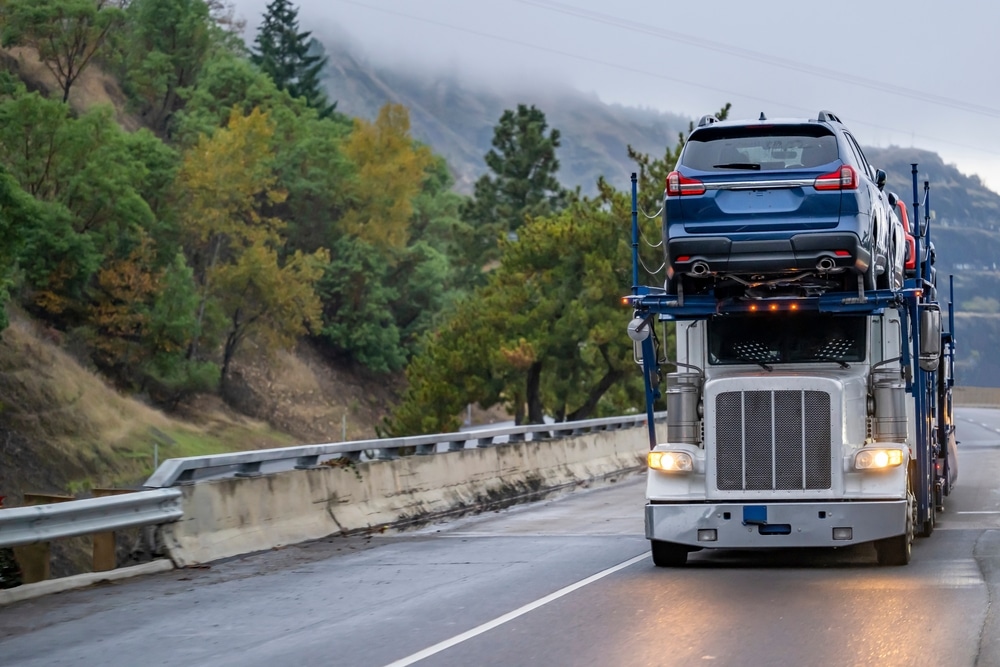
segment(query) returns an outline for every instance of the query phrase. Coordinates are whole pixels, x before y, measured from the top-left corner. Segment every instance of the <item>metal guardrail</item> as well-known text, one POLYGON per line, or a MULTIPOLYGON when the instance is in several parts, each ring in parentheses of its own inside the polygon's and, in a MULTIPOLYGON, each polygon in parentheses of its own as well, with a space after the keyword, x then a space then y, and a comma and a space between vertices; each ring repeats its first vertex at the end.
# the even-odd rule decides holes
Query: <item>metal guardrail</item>
POLYGON ((174 521, 182 517, 181 492, 177 489, 157 489, 112 496, 41 505, 0 510, 0 547, 10 547, 50 541, 54 539, 77 536, 138 526, 174 521))
MULTIPOLYGON (((397 458, 400 448, 413 448, 417 456, 501 444, 496 441, 505 438, 509 442, 523 442, 529 440, 542 444, 562 437, 646 425, 646 414, 632 416, 521 426, 490 427, 454 433, 299 446, 195 457, 170 459, 162 463, 144 485, 148 490, 114 496, 0 510, 0 547, 11 547, 131 527, 175 521, 182 517, 181 492, 172 486, 204 480, 236 476, 252 476, 295 469, 310 469, 332 459, 345 457, 354 460, 397 458)), ((665 418, 666 412, 655 414, 657 420, 665 418)))
MULTIPOLYGON (((630 416, 605 418, 567 422, 477 429, 453 433, 426 435, 268 449, 226 454, 170 459, 164 462, 143 485, 148 488, 165 488, 180 484, 232 476, 252 476, 295 469, 309 469, 336 458, 346 458, 355 460, 396 458, 401 448, 414 448, 416 455, 427 455, 470 448, 495 446, 498 438, 506 437, 508 442, 536 441, 540 443, 572 435, 640 426, 646 425, 645 413, 630 416)), ((665 418, 666 412, 660 412, 653 417, 658 421, 665 418)))

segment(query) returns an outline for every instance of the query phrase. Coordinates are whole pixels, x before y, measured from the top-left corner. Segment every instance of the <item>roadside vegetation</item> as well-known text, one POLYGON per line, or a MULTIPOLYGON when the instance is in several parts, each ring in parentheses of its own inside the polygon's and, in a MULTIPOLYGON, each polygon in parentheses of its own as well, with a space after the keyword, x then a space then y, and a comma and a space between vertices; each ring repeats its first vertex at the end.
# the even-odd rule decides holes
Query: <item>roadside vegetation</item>
MULTIPOLYGON (((246 394, 247 373, 234 371, 237 359, 261 362, 306 343, 330 365, 354 368, 394 385, 405 370, 402 400, 378 429, 399 435, 456 429, 467 405, 504 409, 520 423, 620 414, 642 404, 641 382, 633 368, 620 299, 630 286, 629 196, 602 181, 594 198, 558 181, 560 134, 535 106, 521 105, 499 117, 484 174, 471 197, 458 195, 447 162, 411 137, 408 109, 387 103, 373 121, 344 116, 318 86, 326 59, 322 45, 299 27, 296 7, 287 0, 272 0, 251 48, 244 45, 230 6, 216 0, 0 0, 0 298, 21 323, 3 332, 4 344, 37 359, 23 331, 33 326, 70 357, 49 360, 61 390, 53 396, 16 362, 0 368, 0 405, 5 406, 5 434, 51 438, 49 456, 72 471, 70 486, 132 482, 149 469, 149 451, 158 438, 171 443, 170 457, 236 448, 251 439, 268 445, 291 439, 262 423, 228 424, 229 431, 189 428, 172 419, 209 396, 238 409, 246 394), (71 362, 96 371, 123 397, 137 398, 152 409, 128 427, 113 424, 119 398, 80 389, 64 376, 71 362), (114 104, 92 104, 83 83, 98 73, 114 104), (29 398, 52 409, 52 419, 21 407, 29 398)), ((660 159, 634 153, 646 210, 655 213, 663 176, 676 156, 672 147, 660 159)), ((652 238, 659 222, 643 220, 652 238)))

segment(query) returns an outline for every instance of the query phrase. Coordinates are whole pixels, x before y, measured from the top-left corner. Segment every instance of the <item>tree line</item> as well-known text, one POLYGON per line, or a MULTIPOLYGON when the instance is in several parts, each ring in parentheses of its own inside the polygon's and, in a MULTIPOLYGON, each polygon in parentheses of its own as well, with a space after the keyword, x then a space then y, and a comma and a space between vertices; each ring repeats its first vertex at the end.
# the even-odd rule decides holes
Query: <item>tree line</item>
MULTIPOLYGON (((51 97, 30 89, 12 71, 0 72, 0 299, 14 301, 61 334, 119 386, 169 408, 198 391, 227 391, 233 361, 251 340, 264 354, 309 337, 331 356, 385 374, 405 369, 409 388, 382 430, 399 435, 452 429, 466 403, 506 406, 520 423, 617 413, 641 405, 642 393, 619 299, 631 286, 628 195, 602 182, 597 198, 585 198, 557 181, 559 136, 539 109, 524 104, 502 114, 486 162, 488 169, 469 198, 455 193, 447 163, 411 136, 407 109, 386 103, 374 121, 347 117, 322 92, 323 47, 298 25, 298 10, 287 0, 271 0, 252 48, 244 46, 231 7, 215 0, 0 0, 1 46, 33 51, 59 85, 51 97), (77 112, 71 104, 86 69, 97 68, 116 79, 142 129, 125 131, 109 106, 77 112)), ((662 176, 676 157, 671 147, 660 160, 634 154, 646 193, 662 192, 662 176)))

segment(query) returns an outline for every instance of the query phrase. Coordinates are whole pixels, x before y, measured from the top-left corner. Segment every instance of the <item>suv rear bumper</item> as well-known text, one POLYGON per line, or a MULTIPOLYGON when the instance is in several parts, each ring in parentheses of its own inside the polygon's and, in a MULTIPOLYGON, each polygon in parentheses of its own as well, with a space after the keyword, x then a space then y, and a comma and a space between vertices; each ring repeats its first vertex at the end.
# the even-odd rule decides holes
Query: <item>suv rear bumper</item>
POLYGON ((871 261, 871 252, 863 247, 857 235, 851 232, 805 233, 794 235, 786 239, 737 241, 724 237, 684 237, 668 240, 668 275, 672 277, 678 274, 779 274, 817 269, 821 262, 829 260, 831 266, 823 270, 850 269, 862 274, 867 270, 871 261))

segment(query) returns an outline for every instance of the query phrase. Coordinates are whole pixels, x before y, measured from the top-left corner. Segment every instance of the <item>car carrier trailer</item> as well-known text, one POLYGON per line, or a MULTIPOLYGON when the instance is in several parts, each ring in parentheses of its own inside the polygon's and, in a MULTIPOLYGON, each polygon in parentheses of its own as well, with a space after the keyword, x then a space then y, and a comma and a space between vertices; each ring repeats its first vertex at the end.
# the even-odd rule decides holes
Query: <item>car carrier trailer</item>
POLYGON ((913 213, 919 258, 901 286, 845 291, 745 290, 708 290, 692 295, 668 293, 668 286, 640 286, 639 235, 636 174, 632 175, 633 288, 625 299, 635 312, 628 329, 644 377, 649 435, 645 528, 656 566, 683 566, 690 552, 708 548, 763 549, 806 547, 840 547, 873 542, 880 565, 908 564, 914 535, 928 536, 958 475, 952 397, 954 357, 953 284, 943 317, 933 266, 929 214, 919 224, 920 205, 929 212, 929 184, 924 183, 923 202, 918 202, 918 172, 913 164, 913 213), (666 433, 657 434, 653 418, 654 404, 666 396, 666 433))

